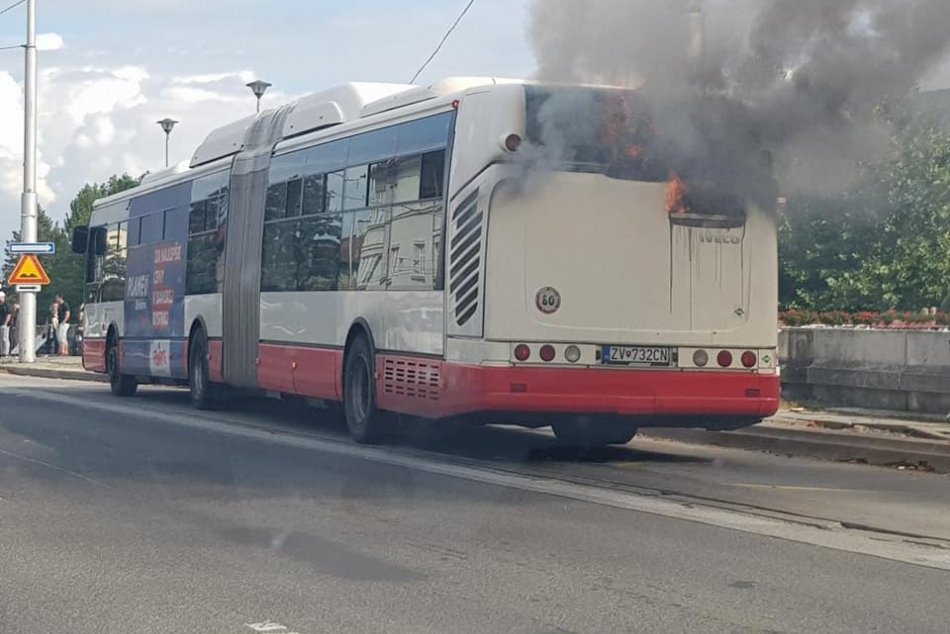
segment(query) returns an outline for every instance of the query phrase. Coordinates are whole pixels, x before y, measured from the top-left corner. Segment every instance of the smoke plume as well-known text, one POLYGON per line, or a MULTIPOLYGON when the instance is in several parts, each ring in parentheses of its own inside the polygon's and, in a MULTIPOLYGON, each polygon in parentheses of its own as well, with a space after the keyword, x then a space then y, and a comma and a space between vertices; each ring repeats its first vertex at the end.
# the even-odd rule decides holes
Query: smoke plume
MULTIPOLYGON (((637 87, 662 115, 656 125, 681 154, 702 154, 714 146, 717 160, 732 156, 752 138, 773 153, 784 190, 839 188, 854 176, 857 163, 884 149, 889 132, 874 112, 883 102, 904 98, 933 67, 947 57, 950 45, 950 0, 534 0, 528 34, 537 55, 540 80, 562 83, 592 83, 637 87), (668 104, 685 102, 685 109, 670 108, 668 104)), ((731 167, 738 172, 759 158, 744 157, 731 167)))

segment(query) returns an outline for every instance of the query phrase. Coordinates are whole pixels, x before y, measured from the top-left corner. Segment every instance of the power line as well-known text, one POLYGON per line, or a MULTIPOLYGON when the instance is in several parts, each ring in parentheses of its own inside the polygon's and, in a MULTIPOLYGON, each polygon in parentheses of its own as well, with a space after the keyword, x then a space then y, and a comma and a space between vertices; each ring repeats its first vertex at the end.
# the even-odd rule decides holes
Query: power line
POLYGON ((0 16, 25 3, 28 0, 19 0, 9 6, 1 10, 0 11, 0 16))
POLYGON ((441 50, 449 38, 473 6, 476 0, 470 0, 456 20, 443 37, 433 52, 422 66, 413 77, 410 83, 414 83, 422 73, 435 58, 441 50))
POLYGON ((0 47, 0 51, 5 51, 17 49, 24 48, 24 45, 20 44, 18 45, 14 45, 4 46, 0 47))

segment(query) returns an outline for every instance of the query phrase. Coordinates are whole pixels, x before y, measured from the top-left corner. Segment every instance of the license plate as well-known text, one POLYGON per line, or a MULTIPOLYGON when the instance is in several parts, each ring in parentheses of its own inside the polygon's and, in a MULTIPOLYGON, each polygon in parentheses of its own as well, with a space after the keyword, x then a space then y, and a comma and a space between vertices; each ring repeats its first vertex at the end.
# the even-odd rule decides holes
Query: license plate
POLYGON ((604 346, 601 355, 602 364, 615 365, 623 365, 641 367, 671 367, 676 365, 675 353, 672 348, 662 347, 618 346, 604 346))

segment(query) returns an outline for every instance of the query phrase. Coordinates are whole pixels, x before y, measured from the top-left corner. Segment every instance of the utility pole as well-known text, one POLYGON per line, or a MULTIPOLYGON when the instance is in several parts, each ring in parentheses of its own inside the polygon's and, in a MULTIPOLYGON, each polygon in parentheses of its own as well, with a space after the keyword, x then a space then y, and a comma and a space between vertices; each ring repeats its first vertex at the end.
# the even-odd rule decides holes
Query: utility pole
MULTIPOLYGON (((21 202, 21 230, 20 239, 24 242, 37 242, 37 215, 38 205, 36 185, 37 87, 35 0, 27 0, 27 39, 25 49, 24 108, 24 184, 21 202)), ((19 359, 21 363, 35 363, 36 310, 37 296, 36 292, 19 292, 20 312, 18 319, 19 343, 19 359)))

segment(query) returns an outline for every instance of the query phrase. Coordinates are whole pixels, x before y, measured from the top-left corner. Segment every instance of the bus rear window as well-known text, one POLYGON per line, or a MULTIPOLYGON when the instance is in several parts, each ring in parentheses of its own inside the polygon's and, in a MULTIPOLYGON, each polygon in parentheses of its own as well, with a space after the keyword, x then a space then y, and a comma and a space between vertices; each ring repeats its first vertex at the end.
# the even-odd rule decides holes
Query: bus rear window
POLYGON ((664 182, 669 178, 671 168, 656 144, 649 109, 636 92, 621 90, 599 90, 583 88, 526 86, 526 139, 533 146, 540 149, 543 161, 555 164, 557 169, 598 173, 604 173, 613 177, 653 182, 664 182))

